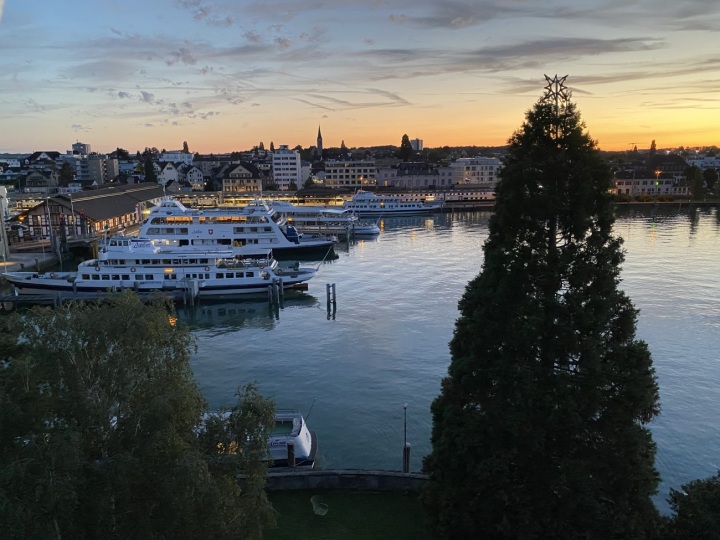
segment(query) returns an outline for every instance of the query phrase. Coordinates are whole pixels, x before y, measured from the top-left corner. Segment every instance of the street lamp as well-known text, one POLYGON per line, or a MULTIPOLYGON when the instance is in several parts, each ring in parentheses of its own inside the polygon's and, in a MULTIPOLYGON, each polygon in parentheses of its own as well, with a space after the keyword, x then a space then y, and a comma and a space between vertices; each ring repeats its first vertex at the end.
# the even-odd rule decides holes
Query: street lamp
POLYGON ((656 170, 655 172, 656 178, 656 180, 655 187, 658 194, 660 192, 659 183, 659 176, 661 172, 660 170, 656 170))

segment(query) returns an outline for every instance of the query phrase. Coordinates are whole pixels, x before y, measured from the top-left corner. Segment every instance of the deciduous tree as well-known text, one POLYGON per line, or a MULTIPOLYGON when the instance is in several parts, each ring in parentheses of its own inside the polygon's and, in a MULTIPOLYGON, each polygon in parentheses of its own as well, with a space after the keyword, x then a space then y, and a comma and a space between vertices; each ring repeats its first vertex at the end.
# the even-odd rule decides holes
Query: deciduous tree
POLYGON ((130 292, 97 304, 72 305, 53 310, 46 308, 1 319, 0 348, 0 534, 1 538, 257 538, 257 532, 273 520, 272 510, 262 491, 265 468, 258 448, 268 431, 268 418, 275 409, 253 390, 240 394, 232 426, 240 425, 235 419, 238 413, 244 422, 237 436, 254 450, 239 459, 217 465, 217 451, 207 451, 198 437, 206 404, 193 378, 188 360, 195 344, 186 326, 176 323, 172 306, 159 299, 146 306, 130 292), (239 472, 251 476, 243 495, 235 479, 239 472))
POLYGON ((425 496, 439 538, 583 538, 587 539, 642 538, 648 522, 657 517, 651 498, 659 481, 654 465, 655 445, 645 424, 658 413, 658 390, 647 345, 635 338, 636 312, 629 298, 618 288, 622 255, 621 240, 613 235, 613 210, 608 188, 612 176, 567 94, 549 92, 527 113, 525 123, 511 138, 509 152, 502 170, 481 273, 469 283, 459 304, 460 314, 450 346, 452 361, 433 406, 432 452, 424 462, 432 478, 425 496))

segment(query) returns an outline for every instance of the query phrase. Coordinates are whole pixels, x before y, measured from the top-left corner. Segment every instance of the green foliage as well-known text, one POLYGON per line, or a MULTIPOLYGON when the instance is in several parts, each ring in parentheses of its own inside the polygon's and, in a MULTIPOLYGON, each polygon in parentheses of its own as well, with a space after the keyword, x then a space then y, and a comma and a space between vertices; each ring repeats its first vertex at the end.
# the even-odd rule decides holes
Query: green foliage
POLYGON ((73 182, 75 177, 75 171, 72 165, 68 162, 64 162, 60 170, 60 174, 59 178, 60 182, 60 185, 67 187, 69 183, 73 182))
POLYGON ((409 160, 414 154, 414 151, 410 142, 408 135, 404 134, 402 138, 400 147, 398 151, 398 158, 405 162, 409 160))
POLYGON ((151 154, 146 154, 144 161, 144 181, 157 183, 158 179, 154 166, 153 160, 151 154))
POLYGON ((193 379, 188 360, 195 345, 187 327, 174 324, 173 306, 160 298, 145 306, 133 293, 123 293, 102 304, 75 304, 52 310, 46 307, 0 319, 0 358, 3 368, 0 372, 0 538, 219 538, 232 537, 249 538, 261 525, 272 521, 272 510, 257 488, 264 477, 263 464, 253 464, 253 489, 244 497, 236 481, 236 473, 250 469, 246 464, 214 466, 215 454, 203 452, 197 433, 206 404, 193 379))
POLYGON ((666 538, 676 540, 714 540, 720 538, 720 471, 714 476, 706 479, 696 480, 682 486, 680 492, 672 489, 668 501, 675 514, 668 523, 666 538))
POLYGON ((650 497, 656 490, 658 479, 654 466, 655 447, 649 431, 642 425, 658 414, 658 390, 647 345, 635 339, 636 310, 618 287, 622 252, 620 239, 612 236, 613 210, 609 189, 610 171, 587 134, 572 102, 561 103, 557 110, 554 101, 544 97, 528 112, 523 127, 513 135, 501 175, 481 273, 469 283, 459 304, 460 314, 450 346, 452 360, 440 394, 433 404, 433 450, 424 463, 432 478, 424 497, 439 538, 640 538, 657 515, 650 497))

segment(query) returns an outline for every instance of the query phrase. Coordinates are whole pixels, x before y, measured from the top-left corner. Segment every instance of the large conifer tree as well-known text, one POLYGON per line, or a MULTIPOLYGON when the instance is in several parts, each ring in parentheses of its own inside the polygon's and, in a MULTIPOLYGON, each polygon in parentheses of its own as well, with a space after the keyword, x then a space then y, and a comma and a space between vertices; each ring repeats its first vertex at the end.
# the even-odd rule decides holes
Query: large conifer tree
POLYGON ((491 220, 482 270, 468 285, 459 305, 460 314, 450 346, 452 361, 433 406, 432 452, 424 462, 432 477, 425 496, 439 538, 641 538, 656 514, 651 498, 659 480, 654 465, 655 446, 645 424, 658 413, 658 390, 648 348, 635 338, 636 311, 628 297, 618 287, 623 253, 620 239, 612 235, 614 216, 609 190, 610 175, 562 82, 556 78, 548 91, 526 115, 525 123, 512 137, 498 186, 495 212, 491 220))

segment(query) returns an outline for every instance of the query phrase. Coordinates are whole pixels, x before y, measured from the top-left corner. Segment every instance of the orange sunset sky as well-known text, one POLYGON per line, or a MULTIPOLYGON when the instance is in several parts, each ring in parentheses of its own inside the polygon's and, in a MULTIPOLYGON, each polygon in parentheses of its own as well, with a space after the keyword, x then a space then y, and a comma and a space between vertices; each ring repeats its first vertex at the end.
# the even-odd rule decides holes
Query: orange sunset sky
POLYGON ((65 151, 76 141, 90 143, 94 151, 109 152, 119 146, 133 152, 149 146, 178 150, 186 140, 191 150, 204 153, 247 149, 259 143, 314 146, 318 125, 322 128, 324 147, 400 144, 402 135, 423 139, 425 147, 465 145, 503 146, 543 91, 545 75, 568 75, 567 83, 591 135, 605 151, 648 147, 653 139, 659 148, 719 145, 720 121, 720 12, 713 1, 682 1, 551 0, 540 4, 521 0, 305 0, 214 1, 210 0, 70 0, 62 2, 33 0, 0 0, 0 152, 65 151))

